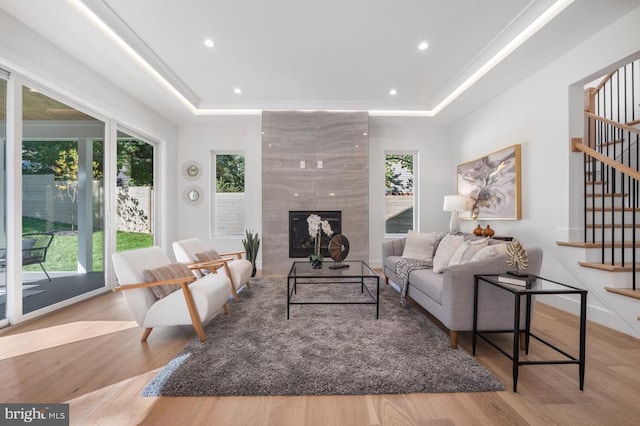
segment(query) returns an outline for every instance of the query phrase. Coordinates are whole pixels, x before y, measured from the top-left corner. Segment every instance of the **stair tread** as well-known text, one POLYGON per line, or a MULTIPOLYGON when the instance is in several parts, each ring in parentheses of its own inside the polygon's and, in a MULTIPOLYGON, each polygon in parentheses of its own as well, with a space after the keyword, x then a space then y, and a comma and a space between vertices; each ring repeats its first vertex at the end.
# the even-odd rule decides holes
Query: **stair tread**
POLYGON ((585 195, 590 198, 595 197, 626 197, 630 194, 626 193, 607 193, 595 192, 597 193, 591 193, 585 195))
MULTIPOLYGON (((623 266, 620 264, 605 264, 593 262, 578 262, 580 266, 596 269, 612 272, 630 272, 634 270, 632 264, 628 263, 623 266)), ((639 264, 635 266, 640 266, 639 264)))
POLYGON ((594 212, 599 212, 606 211, 604 212, 619 211, 632 212, 636 210, 635 208, 629 207, 589 207, 585 210, 589 212, 596 211, 594 212))
MULTIPOLYGON (((622 248, 622 242, 618 241, 613 243, 609 241, 601 242, 574 242, 556 241, 557 245, 562 246, 572 247, 585 248, 589 249, 594 248, 610 248, 613 246, 617 248, 622 248)), ((624 241, 624 248, 630 248, 634 247, 633 241, 624 241)), ((640 241, 636 241, 635 247, 640 248, 640 241)))
POLYGON ((635 290, 631 288, 621 288, 605 287, 606 291, 613 293, 622 295, 638 299, 640 299, 640 290, 637 289, 635 290))
MULTIPOLYGON (((615 225, 609 224, 588 224, 585 226, 589 229, 596 228, 602 228, 604 225, 604 228, 622 228, 624 224, 616 223, 615 225)), ((623 228, 640 228, 640 223, 637 223, 634 225, 630 223, 625 223, 623 228)))

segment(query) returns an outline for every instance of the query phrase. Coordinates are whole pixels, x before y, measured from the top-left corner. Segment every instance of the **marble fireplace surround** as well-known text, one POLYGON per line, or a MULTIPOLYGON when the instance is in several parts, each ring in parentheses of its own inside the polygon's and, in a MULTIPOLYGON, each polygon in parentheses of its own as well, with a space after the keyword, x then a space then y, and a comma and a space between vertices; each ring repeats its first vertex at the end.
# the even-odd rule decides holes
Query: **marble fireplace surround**
POLYGON ((334 112, 264 111, 262 117, 262 271, 263 276, 286 275, 295 259, 289 257, 289 211, 302 210, 338 210, 342 212, 342 233, 348 237, 350 244, 349 260, 369 260, 369 179, 368 114, 364 112, 334 112))

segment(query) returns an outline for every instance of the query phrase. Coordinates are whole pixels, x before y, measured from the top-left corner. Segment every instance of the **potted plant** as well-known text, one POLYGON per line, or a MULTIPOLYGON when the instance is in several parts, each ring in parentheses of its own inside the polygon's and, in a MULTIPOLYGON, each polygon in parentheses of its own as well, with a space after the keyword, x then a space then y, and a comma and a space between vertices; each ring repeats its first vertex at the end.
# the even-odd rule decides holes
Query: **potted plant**
POLYGON ((246 252, 247 261, 248 259, 252 264, 252 277, 255 277, 256 273, 256 260, 259 248, 260 242, 258 234, 252 231, 246 230, 246 238, 241 239, 246 252))
POLYGON ((309 256, 311 264, 314 269, 318 269, 322 267, 323 258, 321 251, 322 231, 330 238, 333 232, 328 220, 324 220, 319 216, 315 214, 311 214, 307 219, 309 234, 314 241, 314 253, 309 256))

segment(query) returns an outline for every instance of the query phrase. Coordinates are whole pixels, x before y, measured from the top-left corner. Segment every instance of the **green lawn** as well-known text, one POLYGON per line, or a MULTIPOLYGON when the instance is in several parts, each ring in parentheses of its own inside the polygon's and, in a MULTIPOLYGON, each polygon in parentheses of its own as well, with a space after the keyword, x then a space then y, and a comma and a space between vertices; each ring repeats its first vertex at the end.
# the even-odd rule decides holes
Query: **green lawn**
MULTIPOLYGON (((70 231, 69 224, 53 223, 31 218, 23 217, 23 233, 44 232, 54 232, 55 236, 47 253, 47 259, 44 265, 47 271, 77 271, 77 251, 78 237, 76 233, 70 231)), ((122 251, 144 247, 153 246, 153 236, 149 234, 117 231, 117 251, 122 251)), ((103 271, 103 230, 93 232, 93 254, 92 258, 93 264, 93 271, 103 271)), ((24 267, 24 271, 41 271, 40 265, 31 265, 24 267)))

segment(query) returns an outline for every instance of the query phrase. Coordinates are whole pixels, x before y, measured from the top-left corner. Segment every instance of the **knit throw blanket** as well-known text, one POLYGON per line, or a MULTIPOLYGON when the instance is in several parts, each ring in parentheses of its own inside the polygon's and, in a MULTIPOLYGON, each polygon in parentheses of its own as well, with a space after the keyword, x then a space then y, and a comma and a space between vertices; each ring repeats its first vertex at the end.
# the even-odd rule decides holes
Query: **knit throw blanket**
POLYGON ((414 259, 402 258, 396 265, 396 273, 399 279, 399 284, 401 288, 401 304, 403 307, 407 307, 406 297, 408 289, 408 281, 410 273, 414 270, 423 269, 428 269, 432 268, 432 261, 425 261, 414 259))

